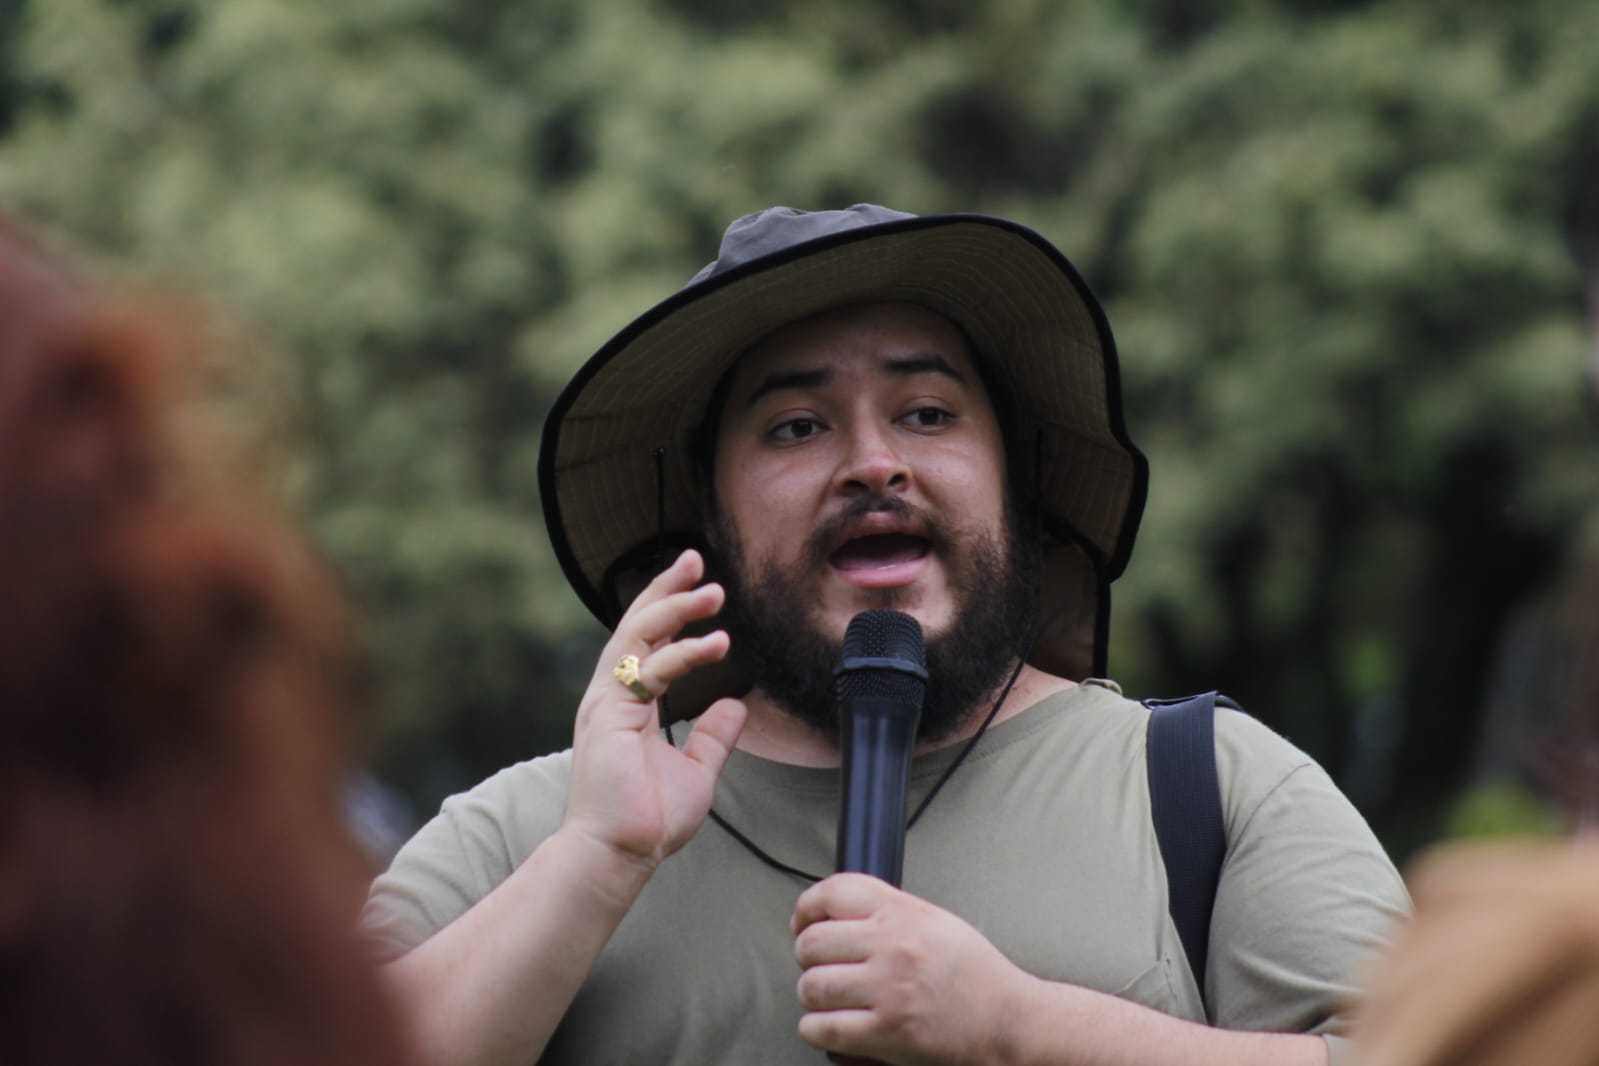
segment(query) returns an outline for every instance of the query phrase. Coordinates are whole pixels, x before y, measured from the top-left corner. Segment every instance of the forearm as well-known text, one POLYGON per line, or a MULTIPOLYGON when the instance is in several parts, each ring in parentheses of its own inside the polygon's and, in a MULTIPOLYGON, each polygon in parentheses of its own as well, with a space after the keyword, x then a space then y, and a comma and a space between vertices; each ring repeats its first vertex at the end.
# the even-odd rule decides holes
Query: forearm
POLYGON ((384 969, 411 1020, 421 1060, 441 1066, 521 1066, 536 1059, 588 975, 594 961, 650 877, 650 865, 623 857, 593 838, 564 829, 547 839, 509 878, 449 926, 384 969))
POLYGON ((1182 1020, 1109 995, 1069 985, 1029 978, 1013 1001, 1012 1023, 1004 1028, 1006 1045, 1000 1049, 1000 1061, 1025 1066, 1069 1064, 1073 1066, 1327 1066, 1327 1052, 1324 1040, 1305 1034, 1240 1032, 1212 1028, 1182 1020))

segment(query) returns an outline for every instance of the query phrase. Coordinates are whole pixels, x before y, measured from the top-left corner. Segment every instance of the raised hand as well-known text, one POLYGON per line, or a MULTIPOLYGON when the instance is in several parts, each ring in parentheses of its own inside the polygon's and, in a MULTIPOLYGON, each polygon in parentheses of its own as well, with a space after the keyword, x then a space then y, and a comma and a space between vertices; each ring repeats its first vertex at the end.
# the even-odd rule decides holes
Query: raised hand
POLYGON ((611 848, 626 859, 653 867, 688 841, 707 816, 716 780, 743 727, 747 711, 741 701, 724 698, 705 711, 681 749, 672 746, 659 733, 655 698, 693 668, 722 659, 729 649, 729 636, 721 629, 699 637, 677 638, 685 624, 715 615, 723 603, 723 589, 715 583, 696 586, 705 572, 702 558, 690 549, 655 578, 628 608, 604 650, 576 716, 572 776, 563 826, 611 848), (628 655, 638 657, 637 680, 631 690, 616 673, 616 666, 628 655))

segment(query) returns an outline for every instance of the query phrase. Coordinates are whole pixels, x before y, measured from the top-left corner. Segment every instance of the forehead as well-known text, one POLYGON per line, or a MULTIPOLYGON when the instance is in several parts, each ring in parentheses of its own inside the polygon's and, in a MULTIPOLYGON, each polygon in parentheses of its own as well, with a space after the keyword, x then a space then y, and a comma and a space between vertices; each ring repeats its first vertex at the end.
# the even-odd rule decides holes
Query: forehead
POLYGON ((986 393, 971 349, 963 332, 945 317, 917 305, 902 303, 881 303, 829 310, 777 329, 755 344, 742 356, 731 371, 725 396, 735 404, 747 399, 768 376, 776 372, 835 369, 852 362, 935 357, 945 362, 972 388, 986 393))

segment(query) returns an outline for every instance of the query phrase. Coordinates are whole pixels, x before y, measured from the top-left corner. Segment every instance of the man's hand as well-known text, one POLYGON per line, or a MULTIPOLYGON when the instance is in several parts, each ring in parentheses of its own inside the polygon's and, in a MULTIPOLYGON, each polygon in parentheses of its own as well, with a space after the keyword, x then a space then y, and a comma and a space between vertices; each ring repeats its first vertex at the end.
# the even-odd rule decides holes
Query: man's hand
POLYGON ((818 1049, 892 1063, 989 1063, 1004 1060, 1009 1015, 1034 979, 1016 967, 976 930, 952 914, 867 875, 848 873, 830 877, 800 895, 791 921, 797 959, 804 970, 797 987, 800 1001, 807 1011, 799 1025, 800 1036, 818 1049))
POLYGON ((848 873, 830 877, 800 895, 791 923, 802 974, 797 992, 805 1010, 798 1032, 808 1043, 854 1062, 863 1059, 892 1064, 1069 1063, 1078 1066, 1148 1066, 1154 1062, 1192 1066, 1326 1066, 1328 1052, 1321 1038, 1299 1034, 1230 1032, 1183 1021, 1097 991, 1037 978, 1019 969, 974 928, 952 914, 867 875, 848 873))
POLYGON ((675 639, 685 624, 715 615, 723 603, 723 589, 715 583, 695 587, 705 569, 700 555, 690 549, 653 580, 632 603, 601 654, 594 676, 581 702, 574 727, 573 769, 562 830, 581 834, 648 872, 689 840, 703 822, 710 807, 717 778, 742 729, 747 712, 742 701, 724 698, 707 709, 680 750, 659 734, 656 701, 641 699, 614 677, 613 669, 625 654, 638 656, 640 681, 658 697, 673 682, 696 667, 722 659, 729 649, 729 635, 720 630, 698 637, 675 639))
POLYGON ((719 774, 744 724, 746 707, 738 700, 721 700, 704 713, 681 750, 671 746, 658 731, 655 700, 639 698, 611 672, 624 654, 640 658, 642 681, 655 696, 691 669, 726 656, 730 638, 720 631, 696 638, 674 639, 686 623, 713 615, 723 602, 722 588, 713 584, 696 588, 704 567, 697 553, 686 552, 639 595, 617 626, 579 708, 564 821, 503 882, 456 920, 385 969, 401 998, 410 1005, 421 1061, 452 1066, 489 1066, 536 1061, 599 955, 661 860, 689 840, 705 819, 719 774))

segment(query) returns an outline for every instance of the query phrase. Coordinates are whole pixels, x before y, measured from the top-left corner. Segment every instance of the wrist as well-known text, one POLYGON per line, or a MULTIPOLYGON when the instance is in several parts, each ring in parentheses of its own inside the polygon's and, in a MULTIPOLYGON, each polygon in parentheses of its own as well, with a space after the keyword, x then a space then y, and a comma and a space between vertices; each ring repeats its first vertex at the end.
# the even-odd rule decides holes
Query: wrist
POLYGON ((603 906, 625 912, 634 902, 657 868, 658 860, 617 846, 577 825, 564 824, 546 842, 554 857, 569 874, 586 885, 593 898, 603 906))
POLYGON ((1064 989, 1069 993, 1069 986, 1056 986, 1017 968, 1014 980, 1008 983, 1009 992, 1000 998, 1001 1006, 991 1044, 989 1061, 1007 1066, 1020 1066, 1039 1061, 1039 1048, 1051 1046, 1049 1038, 1036 1032, 1036 1028, 1062 1008, 1055 994, 1064 989))

